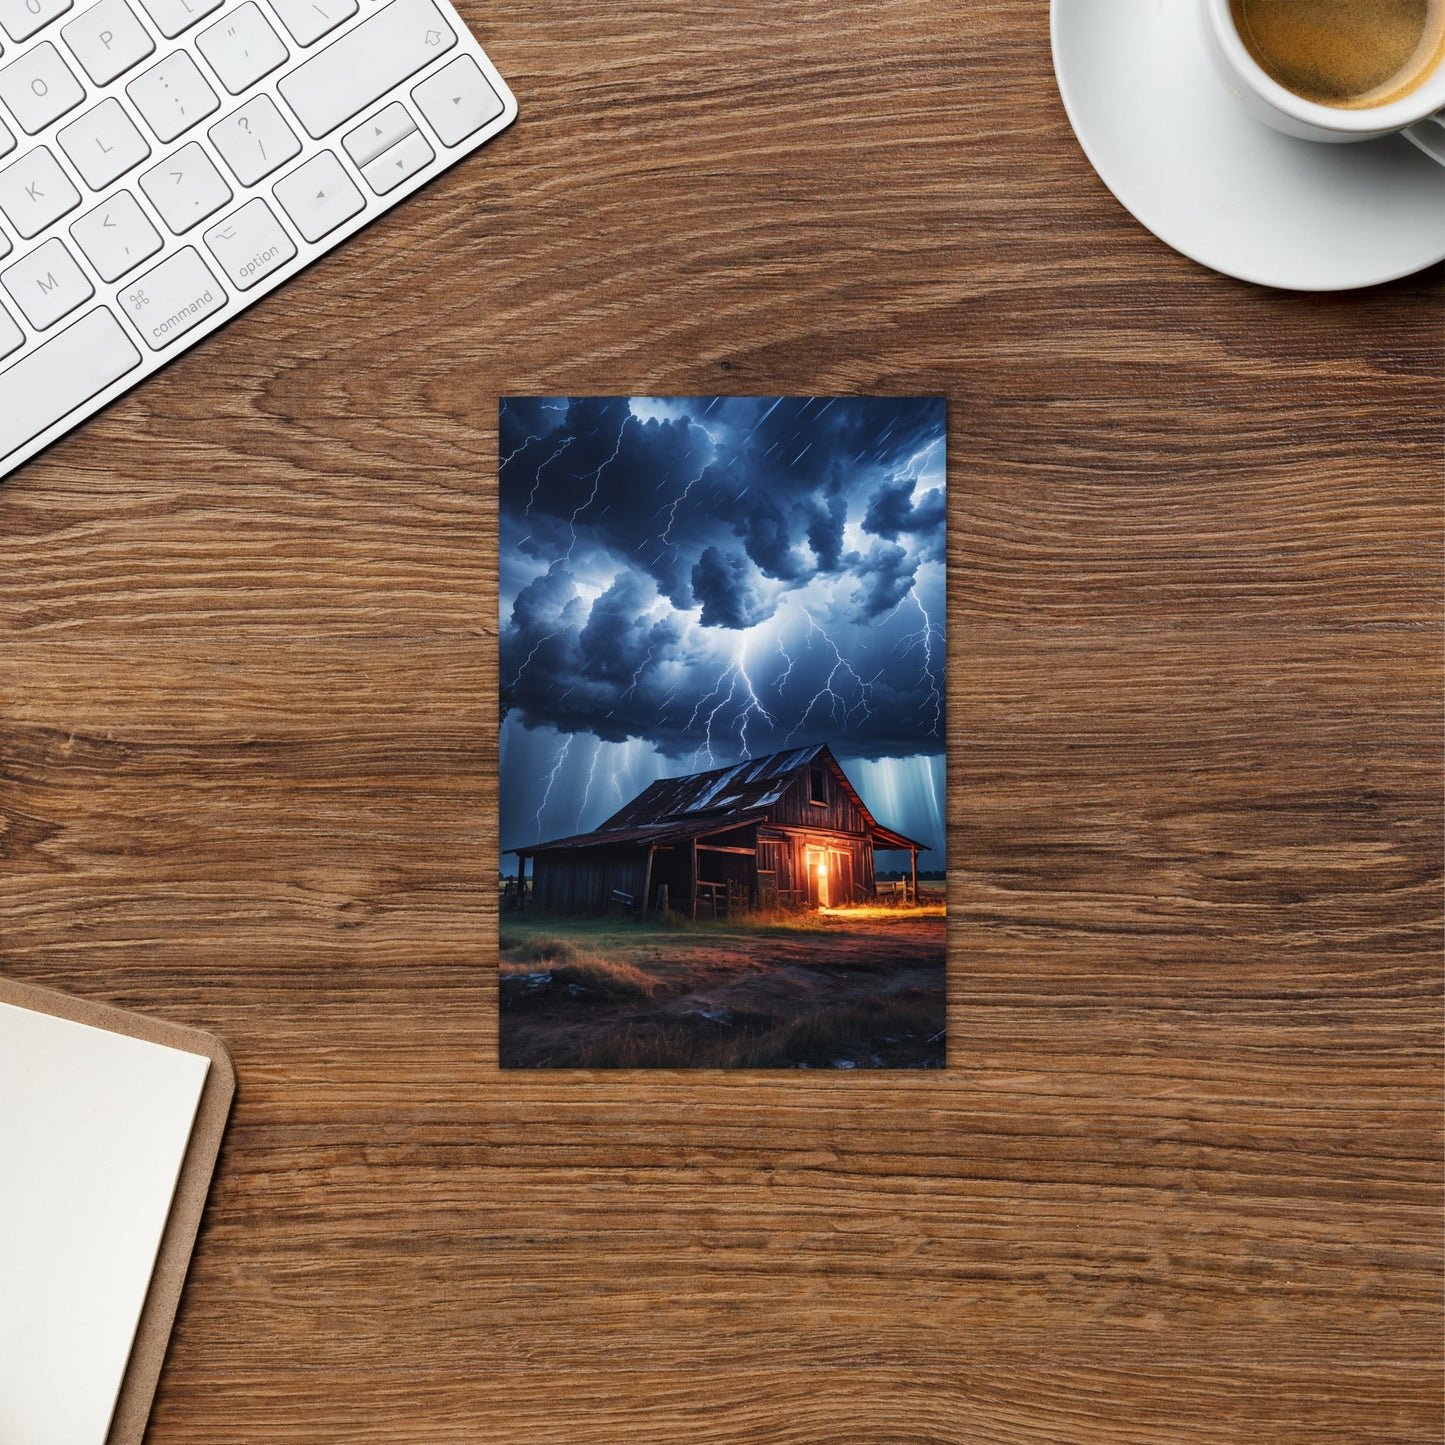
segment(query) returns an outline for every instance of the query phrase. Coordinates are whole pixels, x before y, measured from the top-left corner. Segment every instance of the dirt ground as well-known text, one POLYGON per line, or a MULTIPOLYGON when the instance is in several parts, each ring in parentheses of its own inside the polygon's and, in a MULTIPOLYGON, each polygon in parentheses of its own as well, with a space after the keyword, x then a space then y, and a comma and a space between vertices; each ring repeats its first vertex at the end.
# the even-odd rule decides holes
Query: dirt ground
POLYGON ((685 931, 645 925, 600 927, 560 920, 503 921, 499 1047, 503 1067, 680 1067, 911 1068, 944 1066, 946 918, 903 913, 881 917, 819 916, 805 928, 716 923, 685 931))

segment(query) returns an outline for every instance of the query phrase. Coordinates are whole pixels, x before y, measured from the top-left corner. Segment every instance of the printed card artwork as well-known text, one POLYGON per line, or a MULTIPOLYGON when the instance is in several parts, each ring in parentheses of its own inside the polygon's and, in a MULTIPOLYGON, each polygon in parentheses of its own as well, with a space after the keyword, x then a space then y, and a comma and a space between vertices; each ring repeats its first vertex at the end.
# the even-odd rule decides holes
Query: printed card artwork
POLYGON ((945 1064, 945 476, 945 401, 925 398, 505 398, 500 405, 500 1063, 512 1067, 930 1068, 945 1064))

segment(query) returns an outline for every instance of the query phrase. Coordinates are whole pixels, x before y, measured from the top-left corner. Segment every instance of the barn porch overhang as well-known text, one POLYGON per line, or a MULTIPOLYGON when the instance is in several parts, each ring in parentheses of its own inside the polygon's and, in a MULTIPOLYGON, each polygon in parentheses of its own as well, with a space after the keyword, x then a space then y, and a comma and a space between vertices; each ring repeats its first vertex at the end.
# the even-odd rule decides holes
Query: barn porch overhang
POLYGON ((927 851, 930 845, 910 838, 875 823, 868 831, 873 840, 875 847, 887 850, 908 851, 927 851))
POLYGON ((801 837, 827 843, 854 842, 863 837, 870 839, 876 847, 901 851, 926 851, 930 845, 909 838, 875 823, 859 833, 825 829, 804 824, 784 823, 766 823, 760 829, 760 837, 772 840, 801 837))

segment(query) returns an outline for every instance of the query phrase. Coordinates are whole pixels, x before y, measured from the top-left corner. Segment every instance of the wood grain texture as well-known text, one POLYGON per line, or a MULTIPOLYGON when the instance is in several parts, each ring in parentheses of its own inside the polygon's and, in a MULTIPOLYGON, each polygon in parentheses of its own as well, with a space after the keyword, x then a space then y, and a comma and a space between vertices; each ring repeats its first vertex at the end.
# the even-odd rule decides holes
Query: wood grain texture
POLYGON ((523 109, 514 129, 0 487, 0 966, 7 974, 215 1030, 233 1049, 241 1087, 156 1409, 150 1441, 552 1442, 1422 1442, 1441 1438, 1441 272, 1333 298, 1274 294, 1211 275, 1161 246, 1116 206, 1070 137, 1053 83, 1040 0, 747 3, 464 4, 523 109), (951 1070, 943 1075, 503 1075, 495 1068, 495 416, 499 393, 944 393, 950 398, 951 1070))

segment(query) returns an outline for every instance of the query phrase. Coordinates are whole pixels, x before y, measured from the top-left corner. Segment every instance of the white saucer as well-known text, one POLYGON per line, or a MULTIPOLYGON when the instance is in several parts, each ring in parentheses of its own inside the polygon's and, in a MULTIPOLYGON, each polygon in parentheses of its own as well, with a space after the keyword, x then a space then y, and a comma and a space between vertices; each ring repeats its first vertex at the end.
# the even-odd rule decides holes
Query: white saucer
POLYGON ((1324 144, 1289 138, 1255 121, 1231 95, 1211 63, 1198 0, 1052 0, 1051 21, 1055 72, 1067 114, 1086 155, 1109 189, 1137 219, 1174 249, 1212 269, 1261 285, 1316 292, 1366 286, 1404 276, 1445 258, 1445 170, 1402 137, 1352 144, 1324 144))

